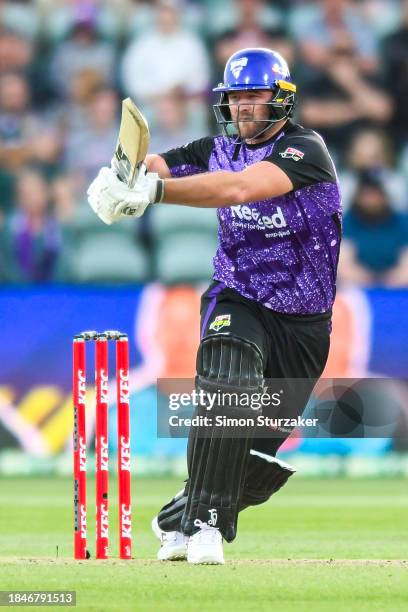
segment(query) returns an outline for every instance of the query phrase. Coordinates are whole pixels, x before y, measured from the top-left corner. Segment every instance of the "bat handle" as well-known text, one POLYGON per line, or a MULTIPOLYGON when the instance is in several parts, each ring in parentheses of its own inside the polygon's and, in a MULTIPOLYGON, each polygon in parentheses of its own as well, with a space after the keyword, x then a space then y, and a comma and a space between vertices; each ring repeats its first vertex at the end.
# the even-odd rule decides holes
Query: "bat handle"
POLYGON ((143 161, 139 163, 135 169, 132 169, 128 161, 123 160, 119 160, 114 156, 111 161, 111 168, 115 173, 118 178, 130 188, 133 188, 141 171, 142 172, 146 173, 146 167, 143 161))

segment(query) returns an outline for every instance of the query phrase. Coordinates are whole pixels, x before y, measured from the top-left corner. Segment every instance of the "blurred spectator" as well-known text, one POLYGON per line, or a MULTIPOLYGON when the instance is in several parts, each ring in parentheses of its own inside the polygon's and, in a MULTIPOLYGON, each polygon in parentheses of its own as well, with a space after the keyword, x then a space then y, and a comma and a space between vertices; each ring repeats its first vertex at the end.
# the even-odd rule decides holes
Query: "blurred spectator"
POLYGON ((353 0, 319 0, 303 7, 295 9, 293 15, 292 29, 295 39, 299 43, 302 60, 317 71, 326 69, 328 54, 332 48, 343 44, 343 40, 349 40, 355 51, 353 61, 359 71, 373 73, 377 68, 377 43, 373 32, 364 20, 359 10, 358 4, 353 0))
POLYGON ((32 132, 32 127, 35 123, 35 119, 29 108, 29 89, 27 81, 23 77, 16 73, 4 73, 0 78, 0 140, 1 144, 0 161, 1 165, 9 169, 13 169, 24 163, 29 154, 29 149, 27 141, 32 132))
POLYGON ((11 29, 25 38, 32 40, 36 38, 39 34, 41 22, 40 16, 36 2, 29 2, 26 0, 15 0, 7 2, 3 0, 0 4, 0 23, 7 28, 11 29))
POLYGON ((48 103, 52 93, 50 87, 47 66, 46 54, 40 52, 40 45, 35 45, 12 30, 1 30, 0 26, 0 74, 11 72, 17 72, 23 75, 29 82, 32 95, 32 101, 37 106, 48 103))
POLYGON ((155 24, 153 29, 144 33, 140 38, 132 41, 126 51, 122 60, 121 73, 124 90, 137 101, 144 103, 155 97, 180 87, 187 95, 192 96, 204 94, 207 90, 209 82, 209 65, 206 51, 203 44, 198 36, 192 32, 181 28, 180 21, 183 4, 182 0, 158 0, 155 13, 155 24))
POLYGON ((263 47, 272 48, 284 56, 289 65, 293 64, 294 49, 290 41, 286 38, 286 34, 284 28, 280 26, 268 29, 264 27, 262 19, 266 6, 266 0, 235 0, 235 12, 238 17, 237 22, 234 28, 223 33, 215 42, 215 56, 219 66, 219 76, 218 80, 222 80, 222 74, 226 62, 231 55, 240 49, 248 47, 263 47))
POLYGON ((27 80, 22 76, 16 73, 6 73, 0 76, 0 167, 8 171, 14 171, 28 161, 35 161, 41 163, 46 168, 52 169, 57 161, 60 145, 58 134, 53 126, 46 125, 41 121, 39 116, 34 114, 30 107, 30 90, 27 80))
POLYGON ((186 105, 183 93, 178 89, 155 98, 151 106, 152 117, 155 128, 151 136, 151 141, 150 150, 158 153, 167 151, 177 146, 181 146, 195 139, 202 137, 202 132, 198 132, 195 126, 190 124, 186 105))
POLYGON ((83 19, 91 15, 98 33, 106 39, 113 40, 120 36, 125 16, 125 6, 128 0, 60 0, 57 2, 54 0, 40 0, 41 5, 38 8, 41 14, 45 36, 53 42, 59 42, 68 35, 73 26, 77 23, 78 19, 83 19))
POLYGON ((66 96, 70 89, 72 80, 75 74, 84 69, 91 69, 99 73, 105 82, 112 83, 114 79, 115 50, 111 44, 101 40, 96 29, 95 18, 97 8, 90 5, 80 3, 74 24, 67 40, 58 45, 51 62, 51 76, 57 95, 66 96))
MULTIPOLYGON (((127 8, 125 16, 125 30, 128 37, 136 39, 154 27, 155 18, 156 0, 127 0, 127 8)), ((203 0, 197 0, 197 3, 190 0, 183 0, 177 4, 183 9, 180 13, 180 20, 183 28, 197 32, 201 31, 205 17, 204 14, 203 0)))
POLYGON ((92 94, 87 106, 87 115, 85 124, 71 129, 67 135, 64 158, 66 170, 74 180, 76 192, 82 194, 103 165, 109 165, 115 149, 119 129, 118 116, 118 100, 115 90, 105 87, 101 87, 92 94))
POLYGON ((344 218, 344 237, 339 264, 339 279, 345 282, 349 282, 361 285, 369 285, 384 284, 390 286, 408 286, 408 215, 395 212, 392 208, 383 184, 380 178, 371 172, 361 172, 355 198, 350 210, 344 218))
POLYGON ((14 177, 0 166, 0 229, 4 219, 4 215, 10 211, 14 205, 15 201, 15 184, 14 177))
POLYGON ((75 73, 72 77, 68 94, 67 100, 58 107, 56 113, 60 124, 64 131, 67 137, 71 130, 78 130, 86 128, 88 120, 88 110, 89 104, 96 91, 104 85, 103 77, 100 73, 92 69, 83 69, 75 73))
POLYGON ((17 208, 6 221, 3 242, 8 271, 11 280, 18 282, 49 282, 56 279, 58 258, 61 248, 61 234, 59 226, 50 207, 49 195, 49 188, 46 182, 38 171, 31 169, 25 169, 19 174, 17 188, 17 208))
POLYGON ((69 228, 77 213, 77 200, 75 197, 73 180, 68 176, 62 174, 50 183, 50 190, 51 198, 54 203, 54 207, 55 215, 60 224, 65 228, 69 228))
POLYGON ((32 45, 26 40, 12 31, 8 30, 0 30, 0 73, 14 71, 27 72, 29 66, 33 59, 32 45))
POLYGON ((391 125, 396 142, 399 146, 408 145, 408 105, 400 102, 408 100, 408 0, 404 0, 402 4, 402 22, 399 29, 385 39, 383 47, 383 56, 387 71, 387 79, 389 91, 394 101, 394 112, 391 125))
MULTIPOLYGON (((226 32, 235 29, 240 19, 236 0, 224 0, 220 2, 216 0, 197 0, 197 3, 204 5, 204 24, 206 34, 211 37, 219 36, 226 32)), ((288 4, 287 0, 277 1, 266 0, 262 5, 262 11, 257 15, 259 24, 266 30, 276 31, 282 24, 283 13, 288 10, 288 4), (282 1, 285 6, 281 7, 282 1)), ((254 9, 256 9, 254 1, 254 9)))
POLYGON ((369 128, 357 131, 352 138, 346 159, 347 165, 345 170, 340 172, 340 180, 342 191, 343 209, 347 211, 356 188, 359 170, 371 170, 380 176, 389 197, 392 205, 396 210, 407 211, 408 207, 407 185, 402 173, 397 171, 395 167, 395 154, 391 140, 386 131, 376 128, 369 128))
POLYGON ((395 30, 400 20, 400 1, 390 0, 360 0, 359 9, 361 16, 365 23, 370 29, 378 40, 380 40, 385 36, 395 30))
POLYGON ((354 48, 351 39, 344 39, 335 46, 327 53, 323 72, 303 86, 300 109, 301 119, 305 126, 309 126, 319 131, 325 139, 329 148, 335 154, 343 151, 356 129, 374 124, 385 124, 389 121, 392 111, 392 103, 390 97, 384 90, 380 79, 377 75, 366 76, 359 68, 354 48))

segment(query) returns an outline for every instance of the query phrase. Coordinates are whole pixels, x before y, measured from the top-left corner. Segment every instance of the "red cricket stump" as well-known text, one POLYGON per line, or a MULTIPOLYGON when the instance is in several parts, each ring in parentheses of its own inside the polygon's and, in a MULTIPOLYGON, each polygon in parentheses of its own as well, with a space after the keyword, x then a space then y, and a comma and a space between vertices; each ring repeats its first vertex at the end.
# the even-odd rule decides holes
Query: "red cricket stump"
POLYGON ((86 355, 85 340, 77 336, 73 342, 73 393, 74 415, 73 461, 74 465, 74 511, 75 515, 74 528, 74 553, 75 559, 87 559, 87 533, 86 486, 86 432, 85 409, 86 381, 86 355))
POLYGON ((105 334, 99 334, 96 339, 95 346, 95 371, 96 405, 95 443, 96 457, 96 559, 108 559, 108 554, 109 539, 108 532, 108 489, 109 484, 108 445, 108 340, 105 334))
POLYGON ((86 559, 90 557, 87 547, 87 517, 86 494, 87 461, 86 432, 86 345, 88 341, 95 343, 96 424, 95 433, 96 473, 96 559, 107 559, 109 546, 108 525, 109 521, 108 512, 109 462, 108 449, 108 397, 109 341, 116 341, 117 416, 118 450, 119 525, 119 554, 121 559, 131 559, 131 470, 130 437, 129 382, 128 336, 118 331, 107 331, 99 334, 95 331, 87 331, 74 336, 73 349, 73 393, 74 415, 74 447, 73 456, 74 478, 74 506, 75 516, 74 539, 74 559, 86 559))
POLYGON ((117 391, 117 423, 118 445, 118 475, 119 497, 119 550, 121 559, 131 559, 132 552, 131 547, 132 542, 131 529, 131 466, 130 443, 130 421, 129 398, 129 367, 128 338, 126 334, 120 334, 116 341, 116 369, 117 391))

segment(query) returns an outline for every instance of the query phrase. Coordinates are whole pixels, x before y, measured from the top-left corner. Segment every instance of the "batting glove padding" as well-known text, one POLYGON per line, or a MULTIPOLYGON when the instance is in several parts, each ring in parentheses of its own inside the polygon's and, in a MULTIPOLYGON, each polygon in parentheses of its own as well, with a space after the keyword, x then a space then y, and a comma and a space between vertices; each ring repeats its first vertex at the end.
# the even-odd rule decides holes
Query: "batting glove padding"
POLYGON ((145 167, 142 167, 135 185, 131 188, 121 181, 111 167, 103 167, 89 187, 87 192, 89 205, 103 222, 109 225, 117 221, 122 217, 130 216, 137 217, 142 216, 149 204, 156 201, 158 186, 163 187, 157 173, 145 173, 145 167))

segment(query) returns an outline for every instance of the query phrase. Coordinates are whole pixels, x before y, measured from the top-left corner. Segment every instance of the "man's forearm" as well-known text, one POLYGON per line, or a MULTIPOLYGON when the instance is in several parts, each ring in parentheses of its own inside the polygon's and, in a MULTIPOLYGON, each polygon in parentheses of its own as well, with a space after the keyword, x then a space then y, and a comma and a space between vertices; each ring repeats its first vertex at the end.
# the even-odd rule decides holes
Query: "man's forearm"
POLYGON ((212 208, 225 207, 236 204, 241 203, 245 201, 245 191, 240 172, 218 171, 220 172, 208 173, 188 177, 171 179, 165 179, 163 182, 164 193, 162 202, 207 208, 212 208))

